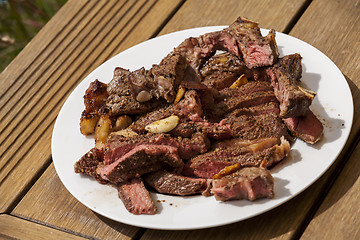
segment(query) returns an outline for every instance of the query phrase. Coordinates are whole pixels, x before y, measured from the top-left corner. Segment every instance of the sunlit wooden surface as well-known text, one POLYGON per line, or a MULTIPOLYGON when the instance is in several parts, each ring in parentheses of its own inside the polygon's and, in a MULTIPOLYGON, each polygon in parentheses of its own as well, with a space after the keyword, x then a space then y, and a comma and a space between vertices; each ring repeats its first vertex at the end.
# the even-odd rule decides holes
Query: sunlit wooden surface
POLYGON ((29 239, 78 239, 82 238, 99 239, 270 239, 360 239, 360 205, 358 199, 360 195, 359 135, 360 125, 359 117, 360 101, 360 2, 356 0, 341 1, 329 0, 285 0, 240 0, 215 0, 201 1, 197 0, 101 1, 69 0, 64 6, 0 75, 0 145, 0 238, 29 239), (272 28, 296 37, 316 47, 334 61, 346 78, 352 91, 355 112, 353 127, 346 146, 330 169, 317 181, 297 197, 270 211, 250 219, 221 227, 188 231, 163 231, 138 228, 107 219, 91 211, 75 199, 65 188, 60 181, 53 166, 51 156, 51 136, 54 122, 62 105, 71 92, 83 78, 102 63, 119 52, 150 38, 183 29, 214 25, 228 25, 239 16, 245 16, 260 23, 261 27, 272 28))

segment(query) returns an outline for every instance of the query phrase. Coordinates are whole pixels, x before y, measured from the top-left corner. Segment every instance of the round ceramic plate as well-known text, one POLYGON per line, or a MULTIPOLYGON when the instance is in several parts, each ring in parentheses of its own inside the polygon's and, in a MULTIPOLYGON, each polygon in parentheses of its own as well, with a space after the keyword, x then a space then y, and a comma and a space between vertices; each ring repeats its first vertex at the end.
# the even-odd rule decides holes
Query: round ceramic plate
MULTIPOLYGON (((72 93, 63 106, 58 116, 54 127, 52 139, 52 155, 56 171, 64 185, 73 196, 90 209, 110 219, 127 224, 146 228, 174 230, 187 229, 197 229, 218 226, 243 220, 263 213, 289 200, 307 188, 323 174, 331 165, 341 151, 348 137, 352 125, 353 113, 353 101, 349 87, 343 75, 333 62, 318 50, 310 45, 298 39, 278 32, 276 38, 281 56, 294 53, 300 53, 303 58, 303 75, 302 80, 306 88, 315 91, 317 95, 311 107, 313 111, 324 124, 324 135, 321 141, 314 145, 310 145, 298 140, 293 145, 290 156, 270 171, 275 178, 275 197, 271 199, 263 199, 252 202, 245 200, 222 202, 216 201, 214 197, 193 196, 183 197, 166 195, 152 192, 151 195, 158 208, 158 213, 154 215, 133 215, 127 211, 118 196, 117 189, 107 185, 102 185, 93 179, 74 172, 74 163, 95 145, 93 137, 86 137, 80 134, 79 127, 79 121, 81 113, 84 109, 83 96, 90 83, 96 79, 106 83, 112 79, 114 69, 119 66, 133 71, 142 67, 151 68, 152 64, 156 64, 184 40, 185 38, 223 29, 223 26, 191 29, 172 33, 149 40, 133 47, 117 55, 104 63, 85 78, 72 93)), ((263 35, 267 34, 267 30, 262 29, 263 35)))

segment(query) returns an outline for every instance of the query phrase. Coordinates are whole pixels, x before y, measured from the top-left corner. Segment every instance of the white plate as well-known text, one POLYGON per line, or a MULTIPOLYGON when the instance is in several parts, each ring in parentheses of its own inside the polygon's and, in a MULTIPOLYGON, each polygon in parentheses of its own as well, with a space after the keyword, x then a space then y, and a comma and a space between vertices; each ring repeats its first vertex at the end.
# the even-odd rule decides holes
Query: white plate
MULTIPOLYGON (((287 201, 304 190, 321 176, 331 165, 341 151, 348 137, 352 125, 353 113, 353 100, 347 83, 341 72, 331 60, 314 47, 298 39, 278 32, 276 38, 282 56, 298 52, 303 56, 303 82, 306 87, 318 93, 311 107, 313 111, 325 125, 324 136, 320 142, 313 146, 297 140, 291 151, 291 155, 282 163, 271 170, 275 180, 275 198, 258 200, 254 202, 243 200, 224 202, 218 202, 212 197, 195 196, 187 197, 171 196, 155 193, 151 193, 159 212, 155 215, 134 215, 127 212, 118 196, 115 188, 100 184, 91 178, 74 173, 74 163, 84 154, 94 146, 94 138, 80 135, 79 126, 80 115, 84 108, 83 101, 83 95, 92 80, 98 79, 103 82, 109 82, 112 78, 115 67, 119 66, 133 70, 143 67, 149 69, 152 65, 157 63, 186 38, 222 29, 222 26, 191 29, 177 32, 146 41, 127 50, 110 59, 100 66, 85 78, 67 99, 59 114, 54 127, 52 139, 52 153, 54 165, 58 175, 69 192, 83 204, 92 210, 110 219, 131 225, 147 228, 172 230, 189 229, 197 229, 218 226, 235 222, 255 216, 267 211, 287 201)), ((268 30, 262 30, 265 35, 268 30)))

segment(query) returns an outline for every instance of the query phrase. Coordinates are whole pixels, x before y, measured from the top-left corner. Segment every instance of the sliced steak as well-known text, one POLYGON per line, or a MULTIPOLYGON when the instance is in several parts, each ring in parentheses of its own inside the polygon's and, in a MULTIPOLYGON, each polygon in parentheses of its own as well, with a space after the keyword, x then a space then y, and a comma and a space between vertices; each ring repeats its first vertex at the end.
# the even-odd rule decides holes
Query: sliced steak
POLYGON ((216 200, 221 201, 225 201, 239 199, 247 199, 251 201, 261 198, 274 198, 274 180, 269 171, 263 168, 255 167, 249 167, 247 168, 242 168, 235 172, 229 175, 223 177, 219 179, 214 179, 212 183, 211 193, 215 196, 216 200))
POLYGON ((270 168, 283 159, 290 153, 290 144, 285 138, 281 138, 281 142, 277 145, 278 139, 274 138, 268 138, 266 139, 259 139, 252 141, 246 141, 239 139, 235 139, 219 143, 215 148, 208 152, 192 159, 186 163, 183 172, 184 175, 189 176, 193 176, 205 178, 211 178, 216 174, 226 167, 239 163, 241 167, 260 167, 270 168))
POLYGON ((288 118, 284 119, 284 121, 286 125, 293 135, 299 138, 308 143, 313 144, 314 144, 318 141, 319 141, 323 133, 323 128, 324 128, 320 120, 315 116, 311 110, 308 110, 307 114, 304 116, 288 118))
POLYGON ((109 181, 104 180, 99 174, 97 174, 96 170, 99 164, 101 164, 104 160, 104 155, 103 150, 97 149, 98 148, 93 148, 86 153, 86 154, 81 157, 81 159, 76 162, 74 166, 75 173, 80 173, 88 175, 94 178, 99 182, 103 184, 107 183, 109 181))
POLYGON ((187 195, 191 195, 201 193, 206 189, 207 185, 207 180, 200 178, 192 178, 183 176, 179 174, 167 172, 163 170, 147 174, 143 177, 146 184, 154 188, 157 192, 161 193, 179 195, 183 196, 187 195))
POLYGON ((230 126, 232 136, 237 138, 250 140, 262 138, 275 137, 279 139, 281 136, 285 136, 287 139, 291 139, 288 132, 287 128, 281 119, 273 112, 263 114, 255 115, 245 115, 243 109, 237 109, 230 114, 224 119, 221 122, 222 124, 230 126))
POLYGON ((95 81, 91 82, 89 86, 85 92, 84 99, 85 110, 83 111, 87 114, 97 114, 100 112, 101 106, 102 108, 105 104, 108 97, 107 86, 107 84, 101 82, 96 79, 95 81))
POLYGON ((118 189, 118 194, 124 205, 129 212, 137 215, 142 214, 146 214, 153 215, 157 213, 157 209, 149 193, 140 178, 134 178, 133 179, 119 184, 118 189))
POLYGON ((138 135, 134 137, 130 138, 125 137, 117 135, 111 135, 107 141, 105 148, 106 149, 104 159, 105 159, 104 164, 109 164, 115 161, 130 151, 134 148, 141 145, 162 145, 171 146, 176 148, 181 159, 189 159, 199 154, 204 153, 208 150, 210 144, 206 136, 202 133, 199 132, 192 135, 191 138, 173 137, 168 134, 156 134, 138 135))
POLYGON ((241 108, 249 107, 271 102, 278 102, 274 94, 272 86, 268 82, 256 81, 251 81, 246 84, 241 86, 237 88, 226 88, 220 91, 215 101, 212 114, 210 114, 214 116, 219 117, 236 109, 241 108))
POLYGON ((236 21, 229 26, 227 30, 236 40, 240 51, 243 59, 247 67, 251 69, 254 68, 273 65, 276 61, 279 55, 276 42, 275 41, 275 31, 271 29, 267 37, 262 37, 258 24, 240 16, 236 21))
POLYGON ((299 86, 301 74, 301 58, 300 54, 292 54, 284 57, 278 61, 278 63, 271 67, 266 70, 272 85, 274 87, 275 97, 279 100, 280 104, 280 117, 286 118, 306 115, 313 100, 315 93, 311 91, 305 89, 299 86))
POLYGON ((122 182, 135 177, 139 177, 143 174, 162 169, 168 169, 175 172, 178 172, 182 170, 184 164, 178 155, 177 148, 171 146, 165 145, 147 145, 143 144, 135 147, 124 155, 117 159, 113 162, 107 165, 99 165, 96 171, 103 179, 115 183, 122 182))

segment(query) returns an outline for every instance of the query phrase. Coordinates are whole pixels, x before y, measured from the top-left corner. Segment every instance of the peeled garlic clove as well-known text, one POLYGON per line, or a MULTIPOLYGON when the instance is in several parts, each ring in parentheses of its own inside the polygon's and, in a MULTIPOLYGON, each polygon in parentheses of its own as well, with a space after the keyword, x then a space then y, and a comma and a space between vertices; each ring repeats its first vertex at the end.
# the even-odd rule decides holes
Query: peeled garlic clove
POLYGON ((179 121, 179 117, 175 115, 172 115, 172 116, 156 121, 150 124, 145 127, 146 130, 152 133, 164 133, 168 132, 172 130, 178 125, 179 121))
POLYGON ((143 90, 139 92, 136 98, 137 101, 140 102, 144 102, 148 101, 152 98, 151 94, 147 91, 145 90, 143 90))

